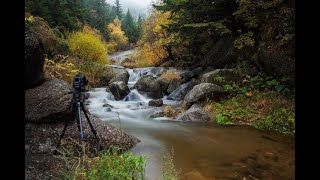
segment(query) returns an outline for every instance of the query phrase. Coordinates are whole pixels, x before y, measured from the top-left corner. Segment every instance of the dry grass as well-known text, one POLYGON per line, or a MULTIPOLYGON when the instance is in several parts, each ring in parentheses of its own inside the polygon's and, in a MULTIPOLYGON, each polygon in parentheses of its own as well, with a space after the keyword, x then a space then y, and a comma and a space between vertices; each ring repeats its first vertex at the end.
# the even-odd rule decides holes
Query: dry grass
POLYGON ((136 68, 139 66, 134 62, 124 62, 126 63, 122 63, 121 65, 126 68, 136 68))
POLYGON ((167 71, 163 73, 162 73, 161 77, 162 75, 165 79, 170 80, 175 80, 173 79, 177 80, 180 80, 181 78, 179 74, 180 73, 167 71))
POLYGON ((179 112, 173 109, 172 106, 168 105, 166 106, 165 106, 164 110, 165 116, 170 117, 176 117, 179 112))

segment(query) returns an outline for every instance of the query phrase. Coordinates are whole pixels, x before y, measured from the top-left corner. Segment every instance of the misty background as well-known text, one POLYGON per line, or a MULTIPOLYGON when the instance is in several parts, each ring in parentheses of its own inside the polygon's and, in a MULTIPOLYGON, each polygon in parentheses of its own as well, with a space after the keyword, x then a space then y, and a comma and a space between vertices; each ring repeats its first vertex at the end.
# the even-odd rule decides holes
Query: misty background
MULTIPOLYGON (((128 8, 130 9, 130 11, 135 18, 136 18, 140 15, 144 18, 147 16, 148 12, 151 8, 151 3, 155 1, 153 0, 119 0, 120 3, 124 14, 126 13, 128 8)), ((113 5, 115 5, 115 1, 117 0, 106 0, 106 2, 112 6, 113 5)))

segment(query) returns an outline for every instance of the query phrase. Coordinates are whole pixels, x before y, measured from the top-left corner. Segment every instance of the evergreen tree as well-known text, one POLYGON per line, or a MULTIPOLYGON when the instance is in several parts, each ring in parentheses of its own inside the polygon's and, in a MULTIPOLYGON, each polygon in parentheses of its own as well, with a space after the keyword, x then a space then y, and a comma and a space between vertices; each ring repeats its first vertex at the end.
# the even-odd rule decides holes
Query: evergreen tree
POLYGON ((122 10, 121 5, 119 1, 120 0, 116 0, 114 8, 115 8, 115 12, 116 16, 119 16, 117 17, 121 20, 123 15, 122 14, 122 10))
POLYGON ((123 17, 122 28, 129 40, 129 43, 135 43, 137 42, 139 38, 139 34, 137 26, 135 22, 134 21, 132 14, 131 14, 129 9, 128 9, 126 14, 124 18, 123 17))
POLYGON ((138 33, 137 31, 139 38, 141 37, 143 32, 142 27, 142 23, 143 19, 142 19, 141 15, 139 15, 137 25, 137 29, 138 33))

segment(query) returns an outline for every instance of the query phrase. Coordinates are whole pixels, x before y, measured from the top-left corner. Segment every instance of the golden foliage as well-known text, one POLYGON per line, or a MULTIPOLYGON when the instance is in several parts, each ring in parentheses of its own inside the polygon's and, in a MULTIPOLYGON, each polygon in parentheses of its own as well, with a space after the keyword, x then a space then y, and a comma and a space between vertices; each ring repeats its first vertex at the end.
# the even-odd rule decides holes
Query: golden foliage
POLYGON ((161 13, 157 11, 153 11, 151 15, 147 19, 143 21, 142 26, 143 30, 143 34, 140 41, 138 43, 137 52, 133 58, 134 58, 137 63, 137 67, 155 66, 159 65, 160 61, 167 57, 166 51, 165 50, 165 46, 169 45, 174 42, 177 42, 178 40, 175 33, 168 34, 162 27, 170 23, 169 18, 170 12, 161 13))
POLYGON ((107 48, 106 43, 101 40, 99 36, 94 33, 86 28, 85 31, 79 32, 74 32, 69 35, 67 39, 68 44, 70 48, 71 54, 78 57, 83 60, 101 63, 109 63, 107 57, 107 48))
POLYGON ((73 63, 68 60, 67 60, 63 62, 56 62, 50 59, 45 59, 44 69, 45 77, 46 78, 50 79, 53 78, 59 78, 64 80, 71 84, 72 84, 73 78, 79 71, 75 66, 73 63))
POLYGON ((110 36, 110 40, 108 43, 108 48, 110 53, 112 53, 125 49, 128 45, 128 39, 125 35, 124 31, 122 31, 121 26, 121 21, 120 21, 117 16, 112 23, 108 24, 107 28, 107 32, 108 30, 110 36))
POLYGON ((141 46, 137 48, 137 51, 134 56, 133 54, 133 59, 136 61, 137 65, 137 67, 141 67, 156 66, 158 65, 159 61, 165 57, 165 53, 164 49, 160 46, 156 46, 148 43, 146 43, 141 46))

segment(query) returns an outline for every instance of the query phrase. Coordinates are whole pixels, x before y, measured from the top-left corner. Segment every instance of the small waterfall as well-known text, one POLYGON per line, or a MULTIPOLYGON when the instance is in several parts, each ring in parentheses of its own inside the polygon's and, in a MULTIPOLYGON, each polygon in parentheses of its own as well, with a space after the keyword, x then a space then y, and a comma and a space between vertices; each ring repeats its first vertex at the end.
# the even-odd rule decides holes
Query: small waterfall
POLYGON ((148 99, 142 95, 135 89, 134 89, 122 100, 125 101, 131 101, 140 102, 149 103, 147 102, 151 99, 148 99))

